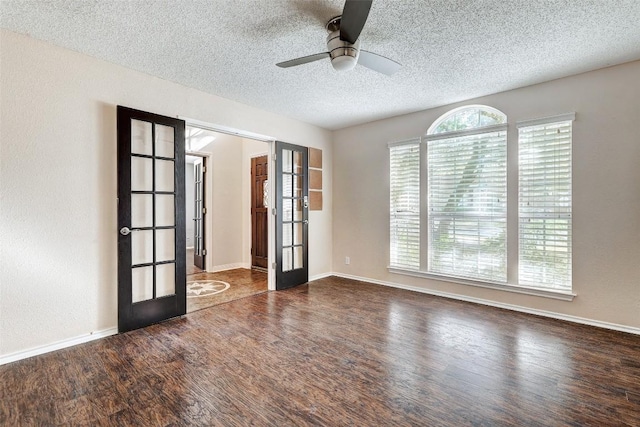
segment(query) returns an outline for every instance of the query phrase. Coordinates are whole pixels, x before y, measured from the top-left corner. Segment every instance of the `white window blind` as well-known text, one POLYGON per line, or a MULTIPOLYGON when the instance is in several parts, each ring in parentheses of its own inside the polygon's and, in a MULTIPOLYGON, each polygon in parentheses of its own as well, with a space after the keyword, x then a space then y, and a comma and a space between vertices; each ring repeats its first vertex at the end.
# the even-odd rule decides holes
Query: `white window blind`
POLYGON ((572 207, 571 158, 572 154, 572 119, 568 120, 528 125, 519 125, 519 283, 524 285, 570 291, 572 276, 572 255, 571 251, 572 233, 572 225, 571 221, 572 207))
POLYGON ((390 156, 390 266, 418 270, 420 266, 420 148, 419 139, 399 145, 393 145, 389 146, 390 156))
POLYGON ((433 273, 472 279, 502 282, 507 281, 506 224, 506 194, 507 190, 506 161, 506 129, 447 137, 443 134, 441 139, 429 137, 427 154, 428 184, 428 271, 433 273))

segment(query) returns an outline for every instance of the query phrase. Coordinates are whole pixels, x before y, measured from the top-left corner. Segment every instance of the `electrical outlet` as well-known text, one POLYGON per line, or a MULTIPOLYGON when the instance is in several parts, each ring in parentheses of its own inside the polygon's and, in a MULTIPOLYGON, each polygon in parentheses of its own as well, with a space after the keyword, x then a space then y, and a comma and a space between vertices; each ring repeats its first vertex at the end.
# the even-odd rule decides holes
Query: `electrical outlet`
POLYGON ((345 265, 349 265, 350 263, 350 257, 346 256, 348 257, 345 257, 345 265))

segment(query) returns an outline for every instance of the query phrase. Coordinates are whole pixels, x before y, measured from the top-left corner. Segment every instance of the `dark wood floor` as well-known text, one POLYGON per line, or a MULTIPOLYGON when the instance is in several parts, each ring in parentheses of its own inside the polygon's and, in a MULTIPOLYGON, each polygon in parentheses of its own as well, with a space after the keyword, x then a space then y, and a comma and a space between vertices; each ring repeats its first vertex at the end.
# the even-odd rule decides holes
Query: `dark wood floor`
POLYGON ((302 425, 353 426, 601 426, 640 425, 640 336, 614 332, 337 278, 329 278, 286 291, 265 293, 203 310, 158 325, 24 360, 0 367, 0 425, 135 425, 298 426, 302 425))

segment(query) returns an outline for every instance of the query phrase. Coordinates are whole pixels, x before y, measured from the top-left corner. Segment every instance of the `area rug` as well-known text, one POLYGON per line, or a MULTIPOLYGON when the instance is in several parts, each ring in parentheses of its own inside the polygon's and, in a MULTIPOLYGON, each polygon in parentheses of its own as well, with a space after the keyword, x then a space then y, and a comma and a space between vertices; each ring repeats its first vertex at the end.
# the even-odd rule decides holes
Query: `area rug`
POLYGON ((215 280, 201 280, 195 281, 187 282, 187 297, 190 298, 210 296, 218 294, 223 292, 230 288, 230 284, 226 282, 215 280))

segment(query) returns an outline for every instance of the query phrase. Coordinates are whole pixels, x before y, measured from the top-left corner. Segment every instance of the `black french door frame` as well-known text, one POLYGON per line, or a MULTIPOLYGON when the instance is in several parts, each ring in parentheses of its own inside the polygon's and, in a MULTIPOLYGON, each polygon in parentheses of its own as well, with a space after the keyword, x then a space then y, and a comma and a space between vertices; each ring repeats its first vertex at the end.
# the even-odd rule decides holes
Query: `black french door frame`
POLYGON ((118 174, 118 331, 123 332, 143 327, 174 317, 186 314, 186 251, 185 172, 185 121, 125 107, 117 106, 118 174), (151 298, 136 302, 133 301, 132 283, 133 269, 139 269, 152 267, 152 282, 153 286, 151 298), (151 124, 151 154, 131 153, 132 120, 151 124), (134 233, 150 232, 153 238, 152 258, 150 262, 132 264, 132 242, 134 233), (152 185, 151 190, 132 190, 132 158, 137 158, 147 164, 150 160, 152 185), (151 197, 151 223, 137 227, 132 226, 132 195, 151 197), (173 158, 156 155, 156 130, 157 124, 173 128, 173 158), (157 234, 165 230, 174 230, 174 259, 157 261, 157 234), (174 293, 161 296, 157 295, 157 269, 174 263, 174 293), (156 191, 156 169, 161 162, 173 162, 173 191, 156 191), (156 206, 158 197, 173 196, 173 225, 156 225, 156 206))
POLYGON ((194 219, 194 257, 193 262, 195 266, 202 270, 205 270, 205 262, 206 248, 205 244, 206 228, 205 216, 206 212, 206 204, 205 189, 206 189, 205 176, 207 165, 206 157, 201 157, 199 162, 194 163, 194 219))
POLYGON ((276 290, 287 289, 308 282, 308 193, 309 189, 308 180, 308 148, 301 146, 276 141, 276 166, 275 170, 276 182, 276 290), (283 230, 288 227, 287 233, 283 230))

